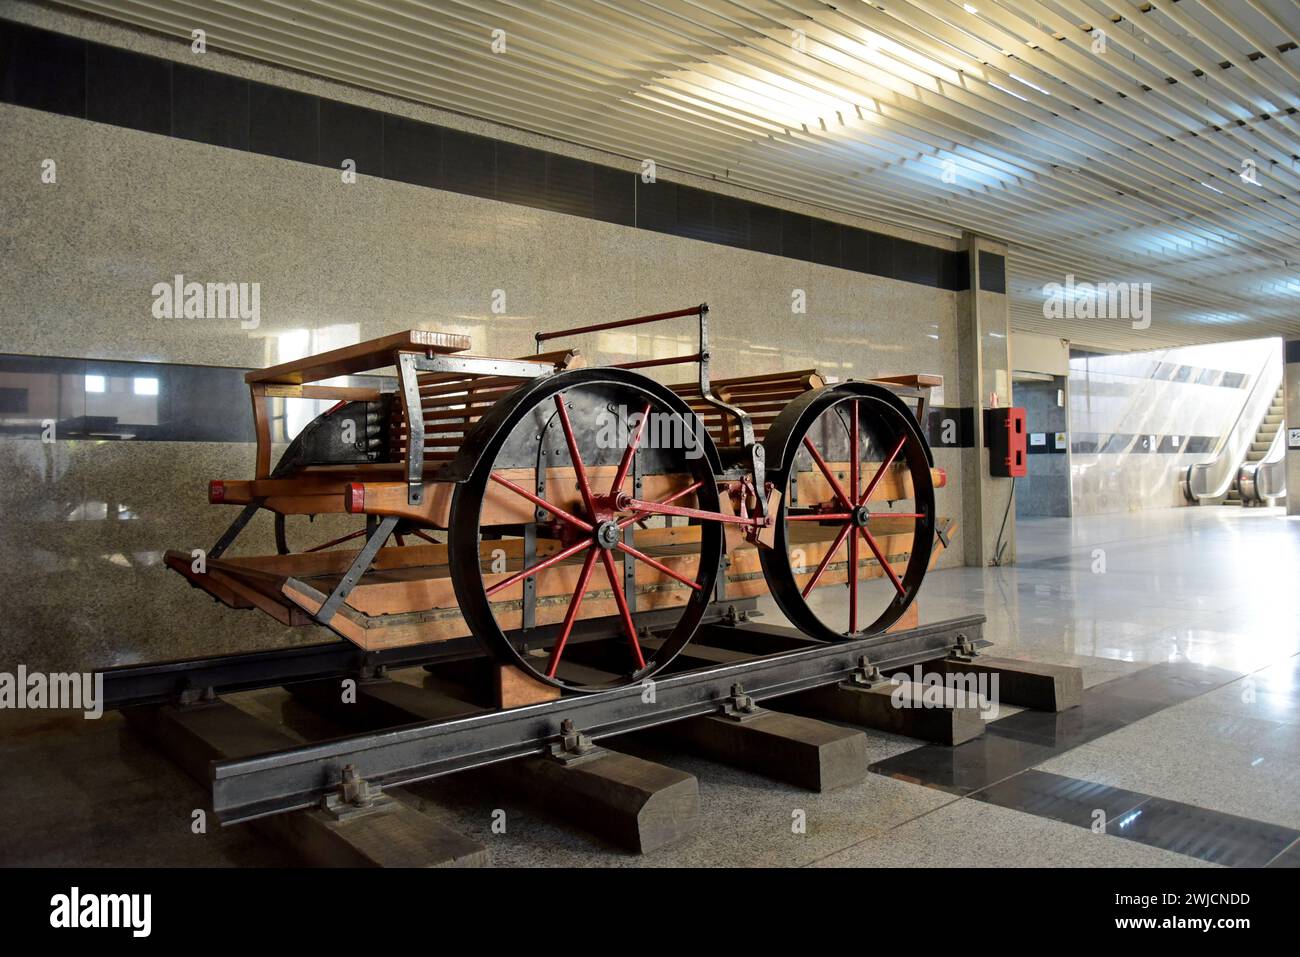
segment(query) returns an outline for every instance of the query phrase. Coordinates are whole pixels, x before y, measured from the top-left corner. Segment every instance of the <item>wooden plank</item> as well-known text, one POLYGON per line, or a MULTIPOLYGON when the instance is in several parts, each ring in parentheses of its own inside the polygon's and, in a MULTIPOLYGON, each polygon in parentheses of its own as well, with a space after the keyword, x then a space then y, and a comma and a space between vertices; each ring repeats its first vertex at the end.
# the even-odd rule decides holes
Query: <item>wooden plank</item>
MULTIPOLYGON (((406 484, 398 482, 364 482, 364 513, 404 517, 440 528, 448 527, 454 482, 425 482, 425 503, 418 506, 408 505, 406 484)), ((534 522, 534 506, 520 495, 496 483, 491 483, 481 504, 480 523, 485 526, 534 522)), ((567 467, 547 468, 547 501, 569 512, 580 508, 581 496, 574 470, 567 467)), ((661 500, 691 483, 688 475, 648 475, 643 478, 642 497, 647 500, 661 500)), ((586 469, 593 489, 608 489, 616 471, 616 466, 601 466, 586 469)), ((497 474, 531 491, 535 475, 531 469, 500 469, 497 474)), ((694 495, 677 502, 688 507, 694 504, 694 495)), ((630 491, 630 477, 623 486, 630 491)))
POLYGON ((919 601, 914 599, 900 618, 886 630, 889 633, 904 631, 918 627, 920 623, 919 610, 919 601))
POLYGON ((764 702, 773 708, 866 726, 879 730, 947 745, 957 745, 983 734, 985 723, 977 707, 957 700, 952 692, 942 688, 943 701, 931 703, 923 700, 924 688, 910 682, 896 686, 888 680, 869 688, 842 683, 764 702))
MULTIPOLYGON (((486 769, 501 792, 543 807, 586 831, 635 853, 646 853, 684 838, 699 828, 698 780, 692 775, 627 754, 597 748, 574 761, 561 761, 548 756, 516 759, 486 769)), ((356 704, 342 705, 336 681, 319 682, 314 690, 295 685, 290 690, 312 707, 334 719, 357 726, 370 728, 439 720, 483 710, 441 691, 390 680, 359 682, 356 704)), ((408 786, 414 795, 425 793, 421 784, 408 786)))
POLYGON ((283 398, 306 399, 330 401, 378 401, 384 393, 377 388, 307 385, 297 385, 273 383, 261 384, 265 395, 271 398, 283 398))
MULTIPOLYGON (((371 650, 438 641, 468 635, 446 567, 446 545, 386 546, 330 626, 357 646, 371 650)), ((209 576, 190 575, 189 555, 179 552, 167 554, 167 564, 233 607, 258 606, 284 621, 267 600, 293 609, 289 624, 307 623, 357 553, 353 548, 305 554, 209 560, 209 576), (233 589, 240 581, 247 590, 236 596, 233 589), (293 576, 301 587, 285 583, 293 576)), ((693 549, 700 535, 698 525, 639 530, 638 546, 674 569, 693 579, 698 558, 693 549)), ((561 622, 579 573, 579 562, 575 559, 538 574, 538 625, 561 622)), ((652 567, 638 567, 638 608, 648 610, 681 606, 689 599, 687 588, 652 567)), ((756 547, 746 546, 734 551, 728 574, 728 595, 733 598, 761 595, 768 591, 756 547)), ((617 615, 617 607, 604 576, 596 575, 587 590, 579 618, 584 620, 617 615)), ((522 623, 522 584, 500 592, 493 607, 504 629, 519 628, 522 623)), ((481 542, 480 560, 487 563, 497 547, 506 552, 508 571, 486 576, 489 584, 522 568, 522 539, 481 542)), ((804 542, 806 571, 796 577, 805 583, 830 543, 829 533, 817 529, 824 537, 804 542)), ((902 552, 911 546, 911 536, 882 536, 878 539, 899 575, 905 568, 902 552)), ((847 580, 847 557, 829 565, 818 587, 842 584, 847 580)), ((864 580, 883 574, 872 557, 861 558, 859 576, 864 580)), ((539 558, 552 553, 562 545, 550 539, 538 543, 539 558)))
MULTIPOLYGON (((910 474, 905 463, 897 462, 892 464, 873 492, 870 501, 899 501, 913 498, 914 492, 910 474)), ((815 468, 809 471, 797 473, 797 500, 800 507, 834 500, 834 494, 830 484, 819 469, 815 468)), ((845 461, 828 461, 827 465, 846 490, 849 479, 849 463, 845 461)), ((870 463, 866 463, 868 477, 875 474, 876 468, 870 463)), ((939 479, 934 473, 940 470, 932 470, 932 479, 939 479)))
POLYGON ((254 475, 256 479, 266 478, 270 473, 270 460, 272 449, 269 420, 268 400, 264 386, 255 383, 250 389, 256 446, 254 475))
POLYGON ((311 624, 311 620, 296 607, 285 602, 282 598, 269 596, 234 577, 222 574, 220 571, 209 569, 209 577, 218 585, 228 588, 232 592, 286 626, 297 626, 311 624))
POLYGON ((427 354, 447 354, 466 351, 472 345, 468 336, 425 330, 408 330, 348 346, 246 373, 245 381, 249 383, 272 383, 302 385, 337 376, 351 375, 392 366, 397 351, 409 351, 427 354))
POLYGON ((807 717, 759 709, 739 720, 731 715, 711 715, 670 723, 658 733, 668 741, 709 758, 815 791, 822 792, 858 783, 866 777, 868 768, 866 737, 860 730, 849 729, 807 717))
MULTIPOLYGON (((464 619, 451 607, 427 616, 389 616, 376 622, 367 620, 345 604, 328 624, 338 634, 365 650, 374 651, 440 641, 470 635, 464 619)), ((283 595, 309 614, 315 614, 326 597, 322 592, 302 583, 292 584, 293 580, 282 586, 283 595)), ((577 617, 581 620, 612 617, 618 614, 618 607, 607 587, 602 594, 587 594, 577 617)), ((648 611, 684 605, 688 601, 685 587, 650 592, 638 598, 641 608, 648 611)), ((566 615, 568 601, 556 599, 539 604, 535 618, 538 625, 559 624, 566 615)), ((522 627, 522 613, 516 601, 498 607, 496 614, 500 626, 507 631, 522 627)))
MULTIPOLYGON (((384 812, 340 820, 321 810, 304 810, 274 815, 251 822, 249 827, 313 866, 372 867, 486 866, 487 849, 406 804, 401 788, 388 791, 393 803, 384 812)), ((224 701, 217 701, 183 709, 170 706, 124 709, 124 714, 132 728, 152 740, 203 787, 209 786, 209 762, 293 748, 301 742, 224 701)))
POLYGON ((252 602, 236 593, 224 584, 214 581, 205 575, 201 575, 193 571, 193 558, 189 553, 169 549, 164 555, 164 563, 187 579, 192 585, 205 591, 229 607, 237 609, 247 609, 255 606, 252 602))
POLYGON ((1078 667, 983 655, 970 658, 945 659, 935 663, 934 668, 943 674, 982 675, 996 675, 998 683, 997 700, 1006 704, 1053 712, 1064 711, 1081 703, 1083 687, 1082 670, 1078 667))
POLYGON ((943 376, 934 374, 906 374, 902 375, 881 376, 875 377, 869 381, 915 388, 927 388, 942 387, 944 382, 943 376))
POLYGON ((512 708, 559 699, 561 695, 561 689, 537 680, 516 666, 498 663, 494 664, 494 688, 496 703, 499 708, 512 708))

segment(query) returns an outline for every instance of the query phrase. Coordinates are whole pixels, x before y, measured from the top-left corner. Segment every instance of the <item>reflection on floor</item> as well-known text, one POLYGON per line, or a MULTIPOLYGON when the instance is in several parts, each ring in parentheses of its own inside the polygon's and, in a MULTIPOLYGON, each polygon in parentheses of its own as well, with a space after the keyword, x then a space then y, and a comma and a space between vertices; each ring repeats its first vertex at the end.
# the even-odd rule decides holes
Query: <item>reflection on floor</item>
MULTIPOLYGON (((1019 565, 993 569, 955 569, 932 574, 921 594, 922 621, 981 611, 999 655, 1083 666, 1087 690, 1082 707, 1058 717, 1006 708, 984 737, 950 750, 868 730, 873 773, 856 786, 817 795, 629 737, 615 746, 698 775, 704 824, 693 838, 640 859, 603 846, 504 793, 485 775, 471 773, 415 786, 423 811, 487 845, 496 865, 727 866, 1173 866, 1300 865, 1300 589, 1300 523, 1275 509, 1199 508, 1089 518, 1021 520, 1018 529, 1019 565), (492 833, 493 811, 506 810, 506 834, 492 833), (796 834, 791 821, 802 810, 807 832, 796 834)), ((138 744, 115 715, 92 724, 56 718, 0 737, 0 864, 81 864, 263 865, 288 862, 242 827, 192 834, 192 811, 203 804, 202 792, 170 764, 138 744)), ((284 693, 272 691, 239 697, 244 707, 278 714, 284 693)))

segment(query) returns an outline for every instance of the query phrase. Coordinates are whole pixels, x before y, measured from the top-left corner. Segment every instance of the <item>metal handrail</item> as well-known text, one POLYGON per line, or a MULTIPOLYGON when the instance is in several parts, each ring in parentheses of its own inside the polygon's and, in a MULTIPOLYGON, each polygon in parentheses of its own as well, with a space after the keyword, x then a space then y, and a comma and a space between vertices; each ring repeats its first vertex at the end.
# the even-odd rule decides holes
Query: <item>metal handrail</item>
POLYGON ((1222 498, 1229 491, 1264 416, 1281 381, 1282 369, 1276 355, 1270 352, 1259 372, 1237 418, 1214 456, 1209 461, 1188 466, 1184 487, 1185 496, 1192 502, 1222 498))
POLYGON ((1272 504, 1286 495, 1286 423, 1284 419, 1274 436, 1264 457, 1256 463, 1246 463, 1240 468, 1238 482, 1243 502, 1254 501, 1272 504))
POLYGON ((615 320, 566 329, 535 333, 535 340, 537 344, 537 350, 540 354, 542 342, 567 336, 617 328, 621 328, 688 316, 702 316, 708 312, 707 303, 689 308, 619 320, 615 320))
POLYGON ((563 337, 610 329, 623 328, 690 316, 698 316, 699 344, 696 353, 680 356, 634 361, 613 365, 617 368, 635 369, 694 362, 698 364, 698 380, 701 399, 735 420, 741 437, 740 447, 751 451, 759 457, 755 461, 755 481, 761 486, 764 472, 761 463, 762 451, 755 445, 755 436, 751 417, 741 408, 725 401, 712 392, 710 374, 710 350, 708 328, 709 307, 706 302, 693 307, 619 320, 615 320, 566 329, 535 333, 536 349, 540 353, 543 342, 563 337))

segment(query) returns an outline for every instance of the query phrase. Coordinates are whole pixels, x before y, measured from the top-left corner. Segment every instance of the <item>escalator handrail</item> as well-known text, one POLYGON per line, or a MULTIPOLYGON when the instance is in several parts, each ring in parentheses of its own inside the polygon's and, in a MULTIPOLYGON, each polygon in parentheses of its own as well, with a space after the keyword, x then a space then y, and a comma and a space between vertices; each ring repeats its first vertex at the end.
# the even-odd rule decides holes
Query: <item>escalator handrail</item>
POLYGON ((1259 462, 1243 464, 1241 472, 1249 478, 1249 483, 1253 490, 1253 500, 1263 502, 1280 498, 1286 494, 1286 469, 1285 465, 1286 445, 1286 423, 1283 419, 1264 456, 1259 462))
POLYGON ((1282 364, 1271 351, 1262 366, 1234 423, 1210 460, 1188 466, 1185 488, 1187 495, 1194 500, 1219 499, 1227 493, 1235 479, 1282 380, 1282 364), (1259 407, 1260 396, 1265 396, 1263 408, 1259 407))

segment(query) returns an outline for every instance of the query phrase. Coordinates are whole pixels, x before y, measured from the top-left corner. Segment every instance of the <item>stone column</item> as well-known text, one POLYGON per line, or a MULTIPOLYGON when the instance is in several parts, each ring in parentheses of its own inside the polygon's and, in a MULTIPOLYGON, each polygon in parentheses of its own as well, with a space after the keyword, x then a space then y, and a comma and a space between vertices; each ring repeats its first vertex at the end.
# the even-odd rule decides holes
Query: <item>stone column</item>
POLYGON ((969 290, 957 293, 959 374, 958 393, 961 405, 974 409, 974 449, 962 458, 963 552, 966 565, 983 566, 993 562, 1004 514, 1002 564, 1012 563, 1015 558, 1015 502, 1009 504, 1013 479, 992 477, 989 473, 989 454, 985 442, 984 409, 1011 405, 1011 365, 1009 353, 1010 313, 1006 289, 1006 245, 967 232, 962 239, 968 254, 969 290))
POLYGON ((1300 442, 1292 442, 1292 429, 1300 429, 1300 338, 1284 342, 1284 426, 1287 430, 1286 463, 1287 515, 1300 515, 1300 442))

